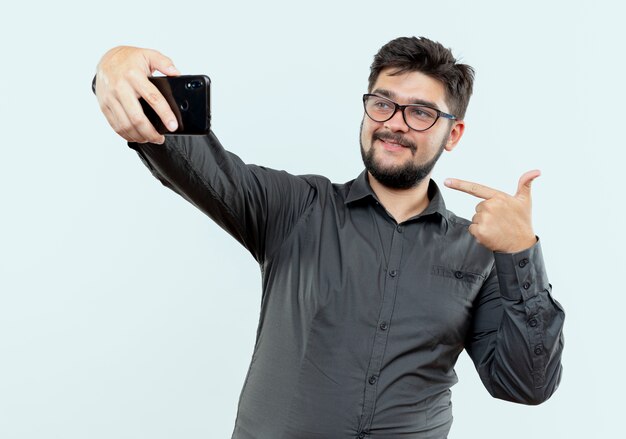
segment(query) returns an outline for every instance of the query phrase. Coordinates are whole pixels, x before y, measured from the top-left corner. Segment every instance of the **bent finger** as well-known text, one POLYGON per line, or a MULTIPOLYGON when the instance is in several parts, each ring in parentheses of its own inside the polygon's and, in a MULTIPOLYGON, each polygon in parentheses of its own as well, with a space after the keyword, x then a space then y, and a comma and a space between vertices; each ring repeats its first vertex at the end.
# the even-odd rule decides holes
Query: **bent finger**
POLYGON ((116 101, 112 101, 108 109, 112 114, 114 119, 114 123, 112 126, 116 133, 128 141, 133 142, 141 142, 141 136, 132 125, 121 105, 116 101))
POLYGON ((135 90, 139 97, 143 98, 146 103, 154 110, 161 120, 166 128, 172 132, 178 128, 178 125, 176 117, 170 106, 165 98, 156 86, 146 77, 134 77, 130 79, 130 84, 135 90))
POLYGON ((132 127, 138 134, 138 142, 141 143, 147 142, 158 143, 162 143, 162 137, 150 122, 144 112, 142 107, 137 98, 131 93, 126 92, 124 93, 120 93, 120 103, 132 127))

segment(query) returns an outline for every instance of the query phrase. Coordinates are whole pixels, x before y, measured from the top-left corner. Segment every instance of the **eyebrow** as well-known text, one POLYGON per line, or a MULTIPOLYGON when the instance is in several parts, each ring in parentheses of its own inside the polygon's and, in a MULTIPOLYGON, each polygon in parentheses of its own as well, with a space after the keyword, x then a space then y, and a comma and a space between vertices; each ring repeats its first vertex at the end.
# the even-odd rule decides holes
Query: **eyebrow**
MULTIPOLYGON (((431 101, 426 100, 417 98, 409 98, 408 100, 410 104, 425 105, 440 110, 437 104, 431 101)), ((392 100, 397 100, 398 98, 397 94, 389 90, 383 89, 374 89, 372 93, 381 95, 392 100)))

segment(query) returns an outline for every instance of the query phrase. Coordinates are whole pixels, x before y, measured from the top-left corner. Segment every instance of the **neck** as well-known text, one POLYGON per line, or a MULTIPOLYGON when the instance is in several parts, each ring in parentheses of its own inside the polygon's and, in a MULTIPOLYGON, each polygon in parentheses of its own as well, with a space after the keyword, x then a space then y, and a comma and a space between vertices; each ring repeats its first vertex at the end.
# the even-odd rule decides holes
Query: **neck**
POLYGON ((430 179, 430 174, 425 178, 415 187, 408 189, 396 189, 387 187, 378 182, 368 171, 368 180, 372 189, 387 212, 395 219, 397 223, 401 223, 425 210, 429 204, 428 191, 428 187, 430 179))

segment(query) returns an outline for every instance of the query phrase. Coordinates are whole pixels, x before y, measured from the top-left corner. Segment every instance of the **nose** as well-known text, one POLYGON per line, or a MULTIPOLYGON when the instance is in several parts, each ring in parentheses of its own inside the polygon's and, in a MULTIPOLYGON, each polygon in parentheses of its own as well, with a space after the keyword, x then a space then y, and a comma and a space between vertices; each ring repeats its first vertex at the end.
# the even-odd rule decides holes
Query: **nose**
POLYGON ((388 120, 384 123, 384 127, 388 129, 393 132, 408 132, 409 128, 404 120, 403 113, 399 108, 394 115, 388 120))

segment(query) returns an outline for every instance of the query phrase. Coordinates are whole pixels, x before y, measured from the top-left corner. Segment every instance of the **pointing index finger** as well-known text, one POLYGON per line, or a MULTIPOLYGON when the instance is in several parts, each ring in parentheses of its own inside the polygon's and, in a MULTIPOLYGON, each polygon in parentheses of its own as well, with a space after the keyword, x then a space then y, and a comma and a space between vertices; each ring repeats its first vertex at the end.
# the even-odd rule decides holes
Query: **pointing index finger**
POLYGON ((493 197, 497 194, 501 193, 501 191, 476 183, 462 180, 458 179, 449 178, 444 181, 444 185, 452 189, 458 190, 483 199, 488 199, 493 197))

